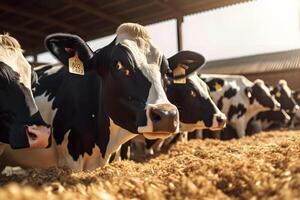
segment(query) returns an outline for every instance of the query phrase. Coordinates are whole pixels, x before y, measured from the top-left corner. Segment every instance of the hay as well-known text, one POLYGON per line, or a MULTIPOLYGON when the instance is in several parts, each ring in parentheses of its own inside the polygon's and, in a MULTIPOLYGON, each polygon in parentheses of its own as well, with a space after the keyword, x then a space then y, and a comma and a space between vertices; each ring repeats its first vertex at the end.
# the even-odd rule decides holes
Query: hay
POLYGON ((117 162, 105 167, 89 172, 75 172, 60 169, 36 170, 27 170, 25 174, 0 177, 0 200, 22 200, 49 199, 54 200, 63 199, 67 200, 82 199, 156 199, 295 199, 300 197, 300 131, 278 132, 280 131, 260 134, 252 137, 247 137, 240 140, 225 141, 209 140, 194 140, 173 146, 167 154, 161 155, 145 163, 135 163, 131 161, 125 161, 117 162))

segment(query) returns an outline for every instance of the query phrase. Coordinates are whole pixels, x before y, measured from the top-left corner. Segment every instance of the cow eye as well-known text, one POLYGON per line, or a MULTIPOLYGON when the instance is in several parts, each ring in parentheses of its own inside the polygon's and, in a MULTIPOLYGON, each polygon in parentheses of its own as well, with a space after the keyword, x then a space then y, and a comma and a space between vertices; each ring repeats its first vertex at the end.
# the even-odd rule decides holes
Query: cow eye
POLYGON ((195 91, 193 89, 192 91, 191 89, 190 94, 192 97, 196 97, 197 95, 195 91))
POLYGON ((130 71, 124 67, 122 63, 119 61, 118 61, 116 66, 118 71, 120 71, 126 75, 127 76, 131 75, 130 74, 130 71))

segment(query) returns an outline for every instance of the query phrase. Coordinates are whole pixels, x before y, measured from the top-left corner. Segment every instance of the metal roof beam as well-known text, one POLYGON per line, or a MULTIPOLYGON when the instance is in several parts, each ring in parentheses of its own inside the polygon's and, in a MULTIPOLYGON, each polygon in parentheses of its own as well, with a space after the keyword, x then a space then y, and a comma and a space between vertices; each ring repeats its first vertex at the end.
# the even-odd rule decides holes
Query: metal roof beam
POLYGON ((159 5, 167 9, 172 11, 175 17, 180 17, 184 16, 184 12, 180 9, 174 4, 170 1, 158 0, 153 1, 155 2, 159 5))
MULTIPOLYGON (((52 10, 49 14, 49 16, 53 16, 54 15, 62 12, 71 7, 71 5, 67 5, 63 6, 54 10, 53 12, 52 10)), ((28 21, 20 25, 20 26, 25 27, 30 24, 36 21, 34 20, 28 20, 28 21)))
POLYGON ((95 8, 87 4, 82 2, 83 1, 75 0, 68 0, 68 2, 74 6, 78 7, 78 8, 83 10, 89 13, 101 18, 102 19, 112 22, 115 24, 120 24, 124 21, 123 20, 111 14, 104 12, 103 10, 99 8, 95 8))
POLYGON ((40 21, 57 26, 59 26, 65 29, 69 30, 76 31, 76 29, 75 27, 68 24, 62 22, 58 20, 54 20, 54 19, 39 15, 33 14, 33 12, 29 12, 22 9, 20 9, 16 7, 2 3, 0 5, 0 9, 5 10, 5 11, 13 13, 17 15, 21 15, 26 17, 40 21))
POLYGON ((12 30, 18 32, 25 33, 29 35, 34 36, 42 37, 46 35, 46 33, 39 31, 34 30, 32 29, 28 29, 20 26, 16 26, 8 24, 2 21, 1 24, 2 27, 6 27, 4 28, 9 32, 8 30, 12 30))

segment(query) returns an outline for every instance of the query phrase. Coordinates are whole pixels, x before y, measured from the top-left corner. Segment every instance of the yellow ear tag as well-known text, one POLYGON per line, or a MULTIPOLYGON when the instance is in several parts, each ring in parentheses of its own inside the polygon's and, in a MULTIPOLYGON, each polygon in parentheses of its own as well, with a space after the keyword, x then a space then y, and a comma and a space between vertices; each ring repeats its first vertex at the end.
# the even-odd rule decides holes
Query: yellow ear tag
POLYGON ((214 88, 215 86, 215 90, 218 91, 222 89, 222 86, 218 83, 216 81, 214 88))
POLYGON ((281 94, 282 93, 278 92, 274 95, 279 98, 281 95, 281 94))
POLYGON ((69 72, 74 74, 83 75, 84 75, 84 66, 81 60, 79 59, 77 51, 74 56, 70 58, 69 59, 69 72))
MULTIPOLYGON (((178 65, 173 71, 173 76, 174 78, 176 77, 181 76, 185 76, 186 72, 186 70, 184 66, 182 65, 178 65)), ((186 78, 184 77, 185 78, 176 79, 175 81, 175 78, 173 81, 174 84, 185 84, 186 82, 186 78)))

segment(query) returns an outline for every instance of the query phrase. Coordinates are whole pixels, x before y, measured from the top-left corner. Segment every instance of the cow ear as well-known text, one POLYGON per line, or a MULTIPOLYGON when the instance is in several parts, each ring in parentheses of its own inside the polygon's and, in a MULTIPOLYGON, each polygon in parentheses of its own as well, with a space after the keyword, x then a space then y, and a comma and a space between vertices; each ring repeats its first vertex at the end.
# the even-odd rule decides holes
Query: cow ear
POLYGON ((246 87, 244 91, 246 96, 250 99, 252 99, 252 88, 250 87, 246 87))
POLYGON ((173 73, 173 77, 174 79, 183 78, 187 76, 204 66, 205 62, 205 58, 202 55, 195 52, 189 51, 182 51, 178 53, 169 58, 168 59, 169 67, 170 69, 173 73))
POLYGON ((66 66, 69 66, 69 60, 70 58, 74 58, 76 56, 83 63, 84 69, 85 70, 89 69, 89 62, 92 57, 93 57, 94 53, 83 39, 76 35, 69 34, 63 33, 53 33, 55 34, 51 34, 46 37, 44 42, 47 49, 61 62, 66 66))

